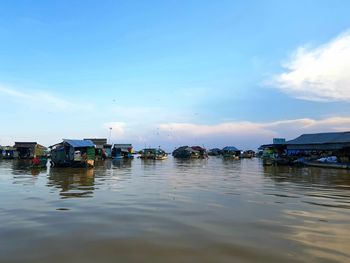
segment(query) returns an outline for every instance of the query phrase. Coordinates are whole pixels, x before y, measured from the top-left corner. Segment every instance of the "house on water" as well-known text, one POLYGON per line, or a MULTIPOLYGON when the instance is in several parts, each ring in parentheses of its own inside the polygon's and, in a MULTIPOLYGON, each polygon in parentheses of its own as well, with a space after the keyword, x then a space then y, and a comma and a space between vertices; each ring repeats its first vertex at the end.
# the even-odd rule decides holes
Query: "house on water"
POLYGON ((185 146, 181 146, 173 151, 172 154, 175 157, 173 158, 184 159, 196 159, 200 158, 203 159, 208 158, 208 155, 206 149, 202 147, 198 146, 191 146, 193 147, 185 146))
POLYGON ((18 153, 18 157, 21 159, 30 159, 34 157, 36 157, 45 156, 47 152, 47 148, 41 145, 36 142, 15 142, 14 148, 16 148, 18 153))
POLYGON ((0 158, 7 159, 14 159, 18 158, 18 153, 16 148, 9 146, 0 146, 0 158))
POLYGON ((87 138, 83 140, 88 140, 92 141, 95 145, 95 154, 97 159, 105 159, 111 157, 111 151, 112 145, 107 143, 107 139, 105 138, 87 138))
POLYGON ((113 148, 112 149, 112 153, 111 151, 112 158, 117 159, 129 159, 133 158, 133 148, 132 144, 114 144, 113 148))
POLYGON ((232 159, 230 158, 235 159, 239 159, 241 156, 241 150, 240 150, 233 146, 227 146, 223 148, 221 152, 222 152, 222 153, 223 158, 232 159))
POLYGON ((304 134, 292 140, 286 142, 286 148, 288 156, 305 156, 317 158, 321 157, 334 156, 338 158, 340 162, 344 163, 348 163, 350 160, 350 132, 331 132, 327 133, 304 134))
POLYGON ((90 140, 80 140, 62 139, 64 140, 60 143, 50 146, 51 152, 51 162, 52 166, 59 167, 93 167, 95 159, 95 144, 90 140))

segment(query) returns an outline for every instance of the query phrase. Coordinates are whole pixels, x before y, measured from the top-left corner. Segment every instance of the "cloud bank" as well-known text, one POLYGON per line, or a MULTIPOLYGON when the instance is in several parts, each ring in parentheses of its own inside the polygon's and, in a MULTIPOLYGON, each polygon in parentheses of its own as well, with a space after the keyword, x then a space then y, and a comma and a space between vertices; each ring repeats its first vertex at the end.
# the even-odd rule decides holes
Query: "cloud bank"
POLYGON ((299 99, 314 101, 343 101, 350 102, 350 31, 349 31, 322 45, 312 48, 299 47, 294 53, 292 57, 283 65, 285 72, 274 77, 271 83, 278 89, 299 99))
POLYGON ((298 119, 274 121, 275 122, 251 122, 247 121, 241 122, 230 122, 211 125, 206 125, 186 123, 168 123, 159 125, 160 131, 166 134, 169 141, 180 144, 192 144, 190 143, 204 144, 209 147, 222 146, 230 144, 243 148, 257 148, 260 144, 271 143, 273 137, 283 137, 287 139, 292 139, 303 133, 325 132, 336 131, 350 131, 350 117, 328 117, 330 118, 318 119, 304 118, 298 119))

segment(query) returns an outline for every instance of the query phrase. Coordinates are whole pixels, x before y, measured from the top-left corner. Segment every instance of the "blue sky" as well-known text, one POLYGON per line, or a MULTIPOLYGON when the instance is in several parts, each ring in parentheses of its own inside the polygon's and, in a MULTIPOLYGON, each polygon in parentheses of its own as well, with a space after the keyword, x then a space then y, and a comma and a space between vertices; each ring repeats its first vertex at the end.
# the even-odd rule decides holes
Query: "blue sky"
POLYGON ((137 147, 160 145, 167 150, 185 144, 197 144, 209 147, 231 145, 243 148, 256 148, 259 144, 269 142, 275 137, 293 138, 301 133, 340 130, 350 130, 350 78, 349 54, 350 1, 118 1, 0 1, 0 123, 0 145, 11 144, 16 140, 33 140, 49 146, 63 138, 109 137, 109 127, 113 127, 111 139, 115 142, 132 142, 137 147))

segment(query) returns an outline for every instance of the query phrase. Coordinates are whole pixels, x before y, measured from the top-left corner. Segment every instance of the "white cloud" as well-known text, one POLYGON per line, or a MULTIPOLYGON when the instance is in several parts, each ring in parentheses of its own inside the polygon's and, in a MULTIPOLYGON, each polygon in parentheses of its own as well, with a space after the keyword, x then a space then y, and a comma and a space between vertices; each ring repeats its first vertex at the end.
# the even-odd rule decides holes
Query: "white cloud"
POLYGON ((57 110, 59 111, 83 109, 85 108, 77 103, 70 102, 66 99, 62 98, 58 96, 42 90, 34 90, 24 91, 13 88, 8 86, 0 85, 0 94, 2 99, 7 98, 12 100, 22 105, 28 106, 32 108, 36 108, 48 110, 52 111, 57 110))
POLYGON ((225 135, 248 134, 264 134, 273 136, 273 132, 267 130, 263 128, 263 125, 251 122, 245 121, 247 122, 230 122, 213 125, 202 125, 187 123, 176 123, 162 124, 159 126, 161 130, 170 132, 174 132, 178 135, 198 137, 212 136, 219 135, 225 135))
POLYGON ((274 77, 271 83, 280 90, 300 99, 315 101, 350 101, 350 32, 346 32, 325 44, 312 48, 299 47, 289 61, 283 65, 285 72, 274 77))
POLYGON ((241 122, 229 122, 211 125, 204 125, 189 123, 169 123, 159 125, 160 130, 168 135, 168 140, 181 144, 196 143, 205 143, 210 146, 215 146, 215 144, 231 144, 244 148, 248 147, 253 148, 261 144, 272 142, 272 137, 283 137, 287 139, 292 139, 303 133, 325 132, 332 131, 350 131, 350 117, 328 117, 330 118, 318 119, 304 118, 300 119, 284 120, 269 122, 251 122, 247 121, 241 122))
POLYGON ((124 122, 107 122, 109 123, 104 123, 104 127, 110 129, 111 131, 111 137, 114 138, 122 137, 125 133, 125 129, 126 125, 124 122))

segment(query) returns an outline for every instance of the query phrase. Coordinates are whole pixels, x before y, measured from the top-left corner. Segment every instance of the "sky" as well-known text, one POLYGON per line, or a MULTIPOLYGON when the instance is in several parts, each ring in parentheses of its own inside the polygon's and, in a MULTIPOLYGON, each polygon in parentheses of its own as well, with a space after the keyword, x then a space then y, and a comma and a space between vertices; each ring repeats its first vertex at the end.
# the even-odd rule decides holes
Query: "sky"
POLYGON ((67 138, 76 139, 96 137, 106 138, 113 143, 133 143, 136 149, 160 146, 168 151, 182 145, 200 145, 209 148, 231 145, 244 149, 256 149, 259 145, 272 142, 273 137, 292 139, 303 133, 341 131, 350 131, 350 2, 346 0, 226 1, 199 0, 123 1, 76 1, 2 0, 0 7, 0 145, 10 145, 17 141, 35 141, 48 146, 67 138))

